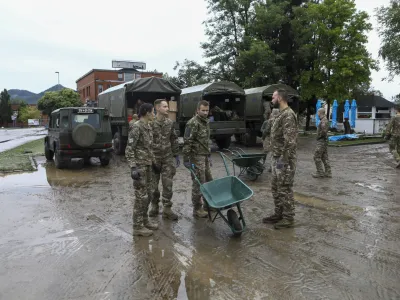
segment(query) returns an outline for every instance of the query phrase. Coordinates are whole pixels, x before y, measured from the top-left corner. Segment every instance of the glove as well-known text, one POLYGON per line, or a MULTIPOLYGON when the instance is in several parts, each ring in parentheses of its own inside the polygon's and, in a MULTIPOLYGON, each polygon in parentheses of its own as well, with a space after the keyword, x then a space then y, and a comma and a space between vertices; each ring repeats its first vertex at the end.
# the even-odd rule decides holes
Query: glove
POLYGON ((279 170, 284 169, 282 168, 286 167, 287 163, 285 163, 284 159, 281 157, 280 157, 277 162, 277 164, 276 168, 279 170))
POLYGON ((131 170, 131 178, 134 180, 139 180, 140 178, 140 174, 141 176, 139 169, 138 171, 137 167, 132 167, 131 170))
POLYGON ((186 158, 184 158, 184 166, 189 169, 191 169, 192 168, 190 160, 186 158))
POLYGON ((176 157, 175 155, 176 164, 177 169, 180 165, 180 159, 178 155, 176 157))
POLYGON ((208 156, 208 160, 210 167, 212 167, 212 163, 211 156, 211 155, 208 156))
POLYGON ((161 173, 161 167, 157 165, 153 162, 152 164, 152 168, 154 172, 154 173, 159 174, 161 173))

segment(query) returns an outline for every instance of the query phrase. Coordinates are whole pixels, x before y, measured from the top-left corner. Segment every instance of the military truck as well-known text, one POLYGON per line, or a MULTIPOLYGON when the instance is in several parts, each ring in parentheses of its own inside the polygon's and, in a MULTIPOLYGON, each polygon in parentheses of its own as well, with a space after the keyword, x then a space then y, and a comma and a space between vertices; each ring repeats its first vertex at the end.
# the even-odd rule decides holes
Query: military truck
POLYGON ((187 121, 195 115, 197 104, 200 100, 207 100, 210 104, 210 134, 220 149, 228 148, 231 142, 232 135, 240 135, 246 133, 245 110, 246 100, 244 90, 234 83, 227 81, 221 81, 219 82, 209 83, 190 87, 182 89, 179 113, 179 121, 181 133, 183 134, 184 127, 187 121))
POLYGON ((256 142, 257 136, 261 137, 261 132, 260 130, 263 122, 269 118, 271 111, 271 105, 272 95, 276 89, 285 89, 290 97, 289 102, 289 106, 297 112, 300 98, 299 94, 296 90, 289 86, 284 84, 273 84, 266 86, 258 87, 245 90, 246 98, 246 125, 247 131, 243 141, 248 145, 254 145, 256 142))
POLYGON ((95 157, 99 158, 102 166, 108 165, 111 157, 112 150, 112 142, 111 127, 109 117, 107 110, 100 108, 78 107, 68 107, 55 110, 51 113, 48 128, 48 133, 44 141, 45 156, 47 160, 54 160, 56 168, 61 169, 67 167, 72 158, 82 158, 87 162, 91 157, 95 157))
MULTIPOLYGON (((181 90, 172 83, 164 79, 155 77, 142 78, 127 82, 108 89, 99 94, 98 107, 104 108, 108 110, 110 115, 112 135, 113 135, 113 146, 115 154, 122 155, 125 151, 128 136, 129 123, 137 112, 142 103, 149 103, 153 104, 156 99, 162 98, 173 102, 178 108, 181 90)), ((176 123, 177 129, 180 129, 176 123)))

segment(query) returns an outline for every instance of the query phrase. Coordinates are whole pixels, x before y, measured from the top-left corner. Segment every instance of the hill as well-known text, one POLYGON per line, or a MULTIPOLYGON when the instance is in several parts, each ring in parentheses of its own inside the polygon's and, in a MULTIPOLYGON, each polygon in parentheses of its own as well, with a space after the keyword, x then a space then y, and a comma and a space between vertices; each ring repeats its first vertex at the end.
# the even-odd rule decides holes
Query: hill
POLYGON ((37 94, 34 93, 26 90, 12 89, 8 90, 9 95, 10 93, 11 99, 15 99, 16 98, 24 100, 28 104, 37 104, 38 100, 47 92, 54 91, 58 91, 64 89, 65 87, 61 85, 57 84, 58 85, 53 86, 48 89, 37 94))

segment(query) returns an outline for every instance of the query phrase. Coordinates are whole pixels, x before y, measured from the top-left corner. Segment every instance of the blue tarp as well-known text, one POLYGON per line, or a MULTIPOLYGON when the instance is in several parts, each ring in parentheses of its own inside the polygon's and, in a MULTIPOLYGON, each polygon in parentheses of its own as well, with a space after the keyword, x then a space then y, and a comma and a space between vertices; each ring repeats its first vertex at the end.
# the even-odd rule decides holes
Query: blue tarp
POLYGON ((330 141, 334 141, 347 140, 352 140, 357 139, 360 137, 356 134, 346 134, 344 135, 339 135, 331 136, 327 139, 330 141))

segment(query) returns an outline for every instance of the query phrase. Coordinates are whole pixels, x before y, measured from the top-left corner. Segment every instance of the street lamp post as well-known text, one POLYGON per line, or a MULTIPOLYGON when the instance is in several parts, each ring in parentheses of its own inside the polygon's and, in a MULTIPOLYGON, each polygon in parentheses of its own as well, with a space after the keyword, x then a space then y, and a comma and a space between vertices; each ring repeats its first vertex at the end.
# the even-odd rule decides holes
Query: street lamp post
POLYGON ((58 74, 58 86, 60 83, 59 76, 59 72, 58 71, 54 72, 58 74))

